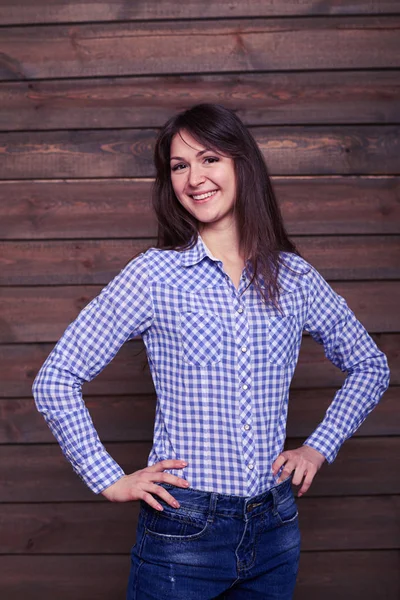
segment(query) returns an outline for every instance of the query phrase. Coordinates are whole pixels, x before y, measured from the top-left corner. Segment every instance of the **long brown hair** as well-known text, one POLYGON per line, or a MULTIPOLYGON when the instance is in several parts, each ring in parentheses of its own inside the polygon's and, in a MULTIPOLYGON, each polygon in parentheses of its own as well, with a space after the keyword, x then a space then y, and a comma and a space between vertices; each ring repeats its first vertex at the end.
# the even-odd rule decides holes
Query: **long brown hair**
POLYGON ((156 176, 153 188, 153 205, 158 221, 158 233, 157 248, 183 250, 193 247, 197 240, 200 223, 182 207, 173 190, 170 172, 170 149, 173 136, 184 130, 206 147, 233 158, 236 178, 236 191, 235 210, 238 226, 240 247, 250 262, 250 270, 251 280, 265 301, 278 305, 279 291, 277 282, 280 264, 279 251, 285 251, 299 254, 294 244, 288 237, 263 156, 257 144, 247 128, 233 111, 219 104, 201 103, 170 118, 159 132, 154 151, 154 159, 156 170, 156 176))

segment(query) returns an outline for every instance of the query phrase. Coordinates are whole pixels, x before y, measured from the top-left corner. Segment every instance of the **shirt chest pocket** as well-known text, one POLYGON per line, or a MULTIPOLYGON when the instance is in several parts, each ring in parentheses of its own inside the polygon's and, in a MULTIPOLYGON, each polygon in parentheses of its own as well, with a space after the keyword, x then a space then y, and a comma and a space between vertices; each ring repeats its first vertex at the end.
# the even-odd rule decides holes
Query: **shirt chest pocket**
POLYGON ((268 362, 279 365, 285 365, 293 362, 296 358, 298 347, 298 326, 296 318, 292 315, 286 316, 270 316, 268 325, 269 329, 268 334, 268 362))
POLYGON ((222 357, 222 324, 219 317, 213 313, 201 311, 190 311, 184 312, 180 315, 180 334, 184 361, 190 364, 203 366, 219 362, 222 357))

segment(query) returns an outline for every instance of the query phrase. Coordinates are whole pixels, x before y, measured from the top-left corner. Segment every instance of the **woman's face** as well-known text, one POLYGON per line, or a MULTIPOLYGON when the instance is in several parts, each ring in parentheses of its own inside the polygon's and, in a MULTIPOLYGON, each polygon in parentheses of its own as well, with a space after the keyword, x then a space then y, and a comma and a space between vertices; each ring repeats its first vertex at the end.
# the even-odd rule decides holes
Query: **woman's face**
POLYGON ((236 179, 233 159, 202 146, 187 131, 181 131, 173 137, 170 150, 171 160, 171 181, 175 194, 181 205, 203 225, 202 229, 215 225, 228 226, 232 225, 236 192, 236 179))

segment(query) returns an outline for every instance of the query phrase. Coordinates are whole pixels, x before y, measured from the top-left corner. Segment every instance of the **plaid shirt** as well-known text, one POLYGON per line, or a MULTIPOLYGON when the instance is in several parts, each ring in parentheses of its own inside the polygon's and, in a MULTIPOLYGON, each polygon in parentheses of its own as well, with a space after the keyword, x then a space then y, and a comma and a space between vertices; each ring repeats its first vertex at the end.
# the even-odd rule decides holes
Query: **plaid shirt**
POLYGON ((145 344, 157 396, 153 446, 148 459, 148 465, 167 458, 188 460, 189 465, 183 470, 170 472, 187 478, 193 488, 243 496, 257 495, 275 485, 279 476, 271 473, 271 465, 284 447, 289 388, 298 358, 303 329, 324 346, 326 356, 347 375, 344 385, 336 394, 322 421, 304 443, 322 453, 329 463, 333 461, 342 443, 356 431, 388 386, 389 373, 386 358, 340 296, 336 294, 318 272, 302 258, 290 253, 282 253, 283 264, 279 276, 281 311, 264 303, 243 272, 238 291, 224 270, 222 262, 213 257, 200 237, 192 249, 181 252, 151 248, 134 259, 87 305, 67 328, 39 371, 32 387, 36 403, 75 471, 94 492, 98 493, 119 479, 124 473, 102 445, 82 398, 82 384, 98 375, 126 341, 141 335, 145 344))

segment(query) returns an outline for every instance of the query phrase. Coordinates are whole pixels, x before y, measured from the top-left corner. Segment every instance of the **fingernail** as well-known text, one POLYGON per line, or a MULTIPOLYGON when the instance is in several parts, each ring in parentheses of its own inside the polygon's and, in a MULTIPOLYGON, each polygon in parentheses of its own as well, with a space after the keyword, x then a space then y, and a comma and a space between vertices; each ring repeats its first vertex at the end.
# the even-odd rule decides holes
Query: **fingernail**
POLYGON ((180 463, 184 466, 187 466, 188 463, 184 461, 183 461, 180 463))
POLYGON ((190 485, 188 481, 185 481, 184 484, 185 487, 189 487, 189 485, 190 485))
POLYGON ((173 502, 173 507, 178 508, 179 508, 180 504, 179 506, 179 503, 176 501, 173 502))
POLYGON ((162 506, 158 504, 156 508, 158 509, 156 510, 162 511, 163 509, 163 507, 162 506))

